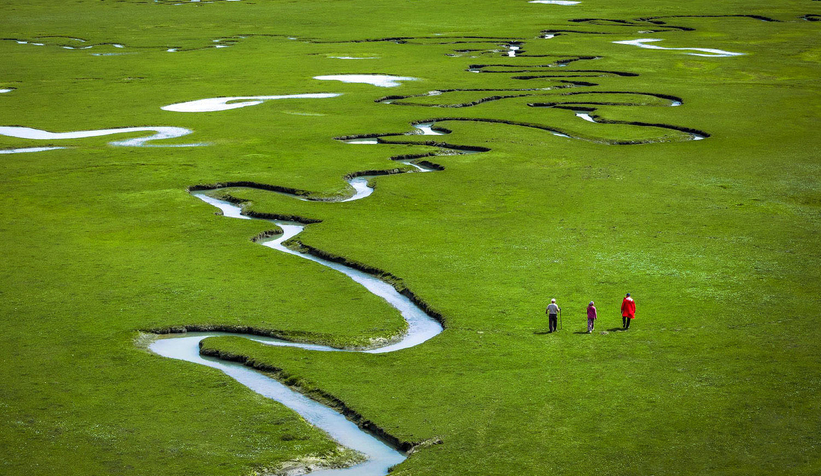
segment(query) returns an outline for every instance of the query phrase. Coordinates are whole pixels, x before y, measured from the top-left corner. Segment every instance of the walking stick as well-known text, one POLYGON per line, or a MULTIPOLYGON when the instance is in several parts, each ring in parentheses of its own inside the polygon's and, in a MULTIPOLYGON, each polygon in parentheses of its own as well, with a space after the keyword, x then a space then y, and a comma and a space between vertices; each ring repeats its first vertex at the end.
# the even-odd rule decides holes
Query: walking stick
POLYGON ((561 309, 559 309, 560 323, 560 330, 563 330, 563 325, 561 309))

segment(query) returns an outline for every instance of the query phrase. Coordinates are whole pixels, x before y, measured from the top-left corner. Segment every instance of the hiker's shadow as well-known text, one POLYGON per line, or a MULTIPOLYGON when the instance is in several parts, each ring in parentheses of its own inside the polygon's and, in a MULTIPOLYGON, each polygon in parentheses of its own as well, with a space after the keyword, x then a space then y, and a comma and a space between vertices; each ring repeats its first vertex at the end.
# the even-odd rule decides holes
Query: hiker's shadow
POLYGON ((608 329, 608 332, 621 332, 627 330, 621 327, 617 327, 615 328, 608 329))
POLYGON ((545 335, 553 333, 548 330, 538 330, 533 332, 536 335, 545 335))

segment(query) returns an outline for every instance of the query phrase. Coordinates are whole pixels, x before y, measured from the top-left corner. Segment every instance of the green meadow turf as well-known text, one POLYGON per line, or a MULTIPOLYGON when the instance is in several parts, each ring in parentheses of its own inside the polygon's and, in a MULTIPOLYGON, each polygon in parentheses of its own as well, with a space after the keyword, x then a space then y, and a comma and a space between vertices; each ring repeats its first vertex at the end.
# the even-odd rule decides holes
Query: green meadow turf
POLYGON ((393 475, 686 474, 818 474, 821 470, 819 235, 821 224, 819 93, 821 23, 801 19, 821 12, 820 2, 586 1, 571 7, 514 1, 434 2, 247 1, 192 4, 107 1, 6 1, 0 8, 0 89, 0 123, 58 132, 140 126, 184 126, 194 133, 152 145, 209 143, 193 148, 115 147, 110 142, 147 133, 61 141, 38 141, 0 136, 0 149, 64 145, 63 150, 0 155, 2 266, 0 276, 0 473, 12 475, 68 474, 246 475, 313 458, 336 464, 350 456, 288 409, 259 397, 216 371, 159 357, 145 350, 151 331, 196 326, 247 326, 300 340, 352 347, 401 333, 406 325, 391 307, 335 271, 252 243, 271 223, 227 219, 185 191, 193 185, 248 181, 310 191, 317 197, 344 197, 352 192, 342 177, 362 170, 413 169, 389 159, 398 155, 447 152, 424 141, 488 148, 488 152, 427 157, 444 171, 379 176, 368 199, 346 203, 304 202, 272 192, 237 187, 210 193, 242 199, 247 210, 321 220, 296 237, 303 244, 388 272, 444 318, 445 332, 420 346, 388 354, 322 353, 262 346, 233 337, 211 338, 204 343, 210 351, 245 356, 282 371, 277 375, 312 395, 332 396, 404 443, 424 443, 393 475), (160 106, 208 97, 316 93, 344 93, 331 99, 289 99, 221 112, 187 114, 162 111, 160 106), (334 137, 411 132, 416 121, 445 118, 446 136, 385 136, 402 144, 350 145, 334 137), (314 80, 312 76, 365 73, 417 77, 395 88, 314 80), (746 55, 719 59, 610 43, 637 38, 660 38, 663 48, 716 48, 746 55), (569 103, 616 124, 587 123, 566 108, 531 108, 528 103, 569 103), (553 296, 562 308, 563 331, 548 335, 544 308, 553 296), (637 299, 637 319, 622 332, 619 304, 627 291, 637 299), (594 334, 586 335, 585 305, 593 299, 600 311, 594 334), (693 142, 685 131, 634 124, 663 124, 706 132, 710 138, 693 142), (504 57, 506 40, 522 41, 523 57, 504 57), (376 102, 388 95, 413 96, 393 104, 376 102), (524 124, 552 128, 573 136, 571 140, 524 124), (574 30, 545 41, 540 31, 574 30), (485 74, 466 71, 474 65, 492 65, 485 74), (543 67, 560 59, 580 58, 563 66, 543 67), (653 94, 682 98, 680 107, 653 94), (531 94, 485 102, 491 96, 531 94), (376 57, 345 61, 332 56, 376 57))

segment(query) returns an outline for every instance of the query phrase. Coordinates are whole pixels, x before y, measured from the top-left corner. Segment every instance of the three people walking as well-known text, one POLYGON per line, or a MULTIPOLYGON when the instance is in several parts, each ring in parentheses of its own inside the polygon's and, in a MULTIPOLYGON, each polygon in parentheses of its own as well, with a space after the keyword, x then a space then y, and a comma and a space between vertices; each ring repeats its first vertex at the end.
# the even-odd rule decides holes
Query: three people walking
MULTIPOLYGON (((635 302, 628 292, 622 302, 621 309, 623 320, 623 330, 629 329, 631 321, 635 318, 635 310, 636 312, 635 302)), ((547 307, 545 312, 548 316, 549 326, 549 333, 554 333, 557 329, 558 314, 561 312, 561 308, 558 308, 555 297, 547 307)), ((587 307, 587 333, 592 333, 594 328, 597 317, 597 310, 595 306, 594 301, 590 301, 587 307)))

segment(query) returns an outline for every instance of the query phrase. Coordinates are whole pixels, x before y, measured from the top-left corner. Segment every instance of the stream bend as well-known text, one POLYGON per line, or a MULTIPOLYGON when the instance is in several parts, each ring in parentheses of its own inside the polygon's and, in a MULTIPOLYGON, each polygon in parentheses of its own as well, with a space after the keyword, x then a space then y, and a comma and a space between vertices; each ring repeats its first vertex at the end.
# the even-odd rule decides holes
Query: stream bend
MULTIPOLYGON (((146 137, 141 137, 110 142, 114 146, 137 147, 195 147, 207 145, 202 143, 182 144, 167 144, 159 145, 146 143, 152 141, 178 138, 193 133, 189 129, 178 127, 152 126, 148 127, 131 127, 63 132, 52 132, 33 128, 17 126, 0 126, 0 135, 15 138, 35 140, 44 140, 48 141, 78 139, 141 132, 154 132, 154 134, 146 137)), ((39 148, 14 149, 5 153, 22 152, 30 152, 46 150, 52 150, 59 147, 43 147, 39 148)))

